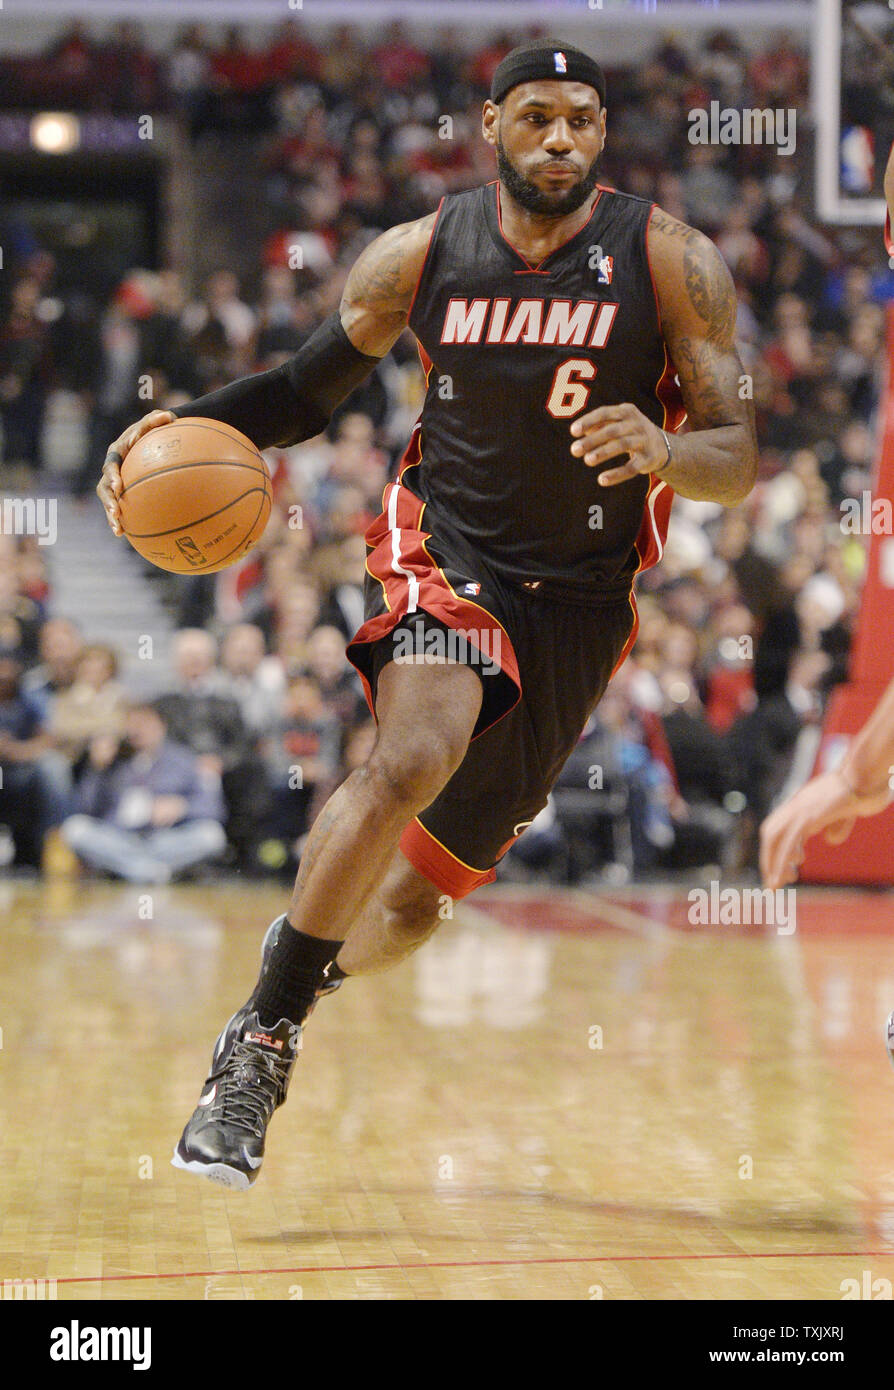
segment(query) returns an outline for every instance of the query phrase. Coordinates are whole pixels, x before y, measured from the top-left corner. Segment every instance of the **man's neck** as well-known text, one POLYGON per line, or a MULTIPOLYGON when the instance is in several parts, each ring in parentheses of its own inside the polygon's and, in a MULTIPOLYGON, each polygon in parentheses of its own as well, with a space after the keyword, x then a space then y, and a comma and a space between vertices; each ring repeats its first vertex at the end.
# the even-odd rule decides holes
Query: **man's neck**
POLYGON ((506 239, 532 264, 536 264, 572 238, 590 219, 594 205, 600 194, 597 187, 579 209, 562 217, 557 217, 531 212, 517 203, 503 185, 498 183, 498 198, 501 226, 506 239))

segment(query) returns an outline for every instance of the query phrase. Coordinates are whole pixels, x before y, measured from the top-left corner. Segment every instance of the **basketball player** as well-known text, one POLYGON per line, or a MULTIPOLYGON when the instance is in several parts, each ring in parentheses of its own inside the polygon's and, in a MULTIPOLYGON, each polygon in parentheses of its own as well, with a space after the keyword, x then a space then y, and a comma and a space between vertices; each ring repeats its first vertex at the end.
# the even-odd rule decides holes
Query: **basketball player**
POLYGON ((646 200, 599 185, 597 167, 606 136, 605 78, 593 58, 556 40, 514 49, 499 65, 483 113, 483 137, 496 148, 499 179, 442 199, 437 212, 386 232, 366 247, 349 274, 339 309, 283 367, 235 382, 172 413, 153 411, 121 435, 108 452, 98 493, 119 535, 120 463, 137 438, 176 415, 205 416, 237 426, 261 449, 295 444, 322 431, 334 407, 366 377, 408 325, 417 337, 428 390, 397 481, 385 487, 383 512, 367 532, 366 620, 348 647, 378 725, 374 750, 331 797, 312 828, 287 913, 267 929, 258 985, 218 1038, 205 1087, 175 1151, 174 1164, 236 1187, 249 1187, 261 1163, 267 1124, 284 1097, 305 1024, 316 999, 349 976, 387 969, 418 947, 446 915, 445 906, 495 878, 495 864, 538 813, 589 716, 636 636, 633 576, 660 558, 673 493, 735 506, 750 492, 757 468, 753 414, 734 343, 736 299, 730 275, 711 241, 646 200), (674 435, 688 413, 689 433, 674 435))
MULTIPOLYGON (((892 681, 870 718, 852 742, 839 768, 810 779, 802 788, 770 814, 761 827, 761 872, 767 887, 774 889, 796 880, 807 840, 824 830, 830 844, 840 844, 849 836, 857 818, 874 815, 884 809, 891 800, 894 769, 894 685, 892 681)), ((885 170, 884 185, 886 204, 885 245, 894 266, 894 143, 885 170)))

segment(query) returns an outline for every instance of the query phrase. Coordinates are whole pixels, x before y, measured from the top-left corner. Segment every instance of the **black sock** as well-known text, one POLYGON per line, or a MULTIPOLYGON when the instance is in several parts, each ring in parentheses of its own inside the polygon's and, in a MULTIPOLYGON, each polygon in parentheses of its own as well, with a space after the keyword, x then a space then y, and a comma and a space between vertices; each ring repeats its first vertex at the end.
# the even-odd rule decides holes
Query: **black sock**
POLYGON ((344 942, 313 937, 294 928, 285 918, 253 996, 253 1002, 261 1024, 266 1027, 274 1027, 282 1017, 298 1024, 303 1024, 313 1005, 318 990, 326 977, 327 967, 331 966, 344 942))

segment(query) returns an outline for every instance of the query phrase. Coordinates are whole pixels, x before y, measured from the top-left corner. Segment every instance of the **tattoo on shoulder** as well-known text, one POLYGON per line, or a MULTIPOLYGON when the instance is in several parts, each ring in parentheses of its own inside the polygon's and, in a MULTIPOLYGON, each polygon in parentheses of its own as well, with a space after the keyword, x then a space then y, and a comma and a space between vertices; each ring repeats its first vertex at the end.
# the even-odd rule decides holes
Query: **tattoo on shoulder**
POLYGON ((684 281, 691 304, 708 326, 707 340, 719 344, 733 344, 736 315, 736 297, 730 274, 719 253, 709 244, 687 246, 684 256, 684 281))
POLYGON ((408 290, 412 293, 434 218, 432 213, 432 219, 397 226, 384 233, 365 249, 351 270, 344 293, 352 302, 389 304, 408 290))
POLYGON ((387 352, 405 325, 405 320, 425 256, 436 212, 420 220, 395 226, 375 239, 361 254, 351 269, 342 296, 340 311, 345 330, 359 349, 379 356, 387 352))
POLYGON ((664 212, 661 208, 655 205, 652 210, 649 225, 664 235, 670 237, 679 237, 687 241, 695 241, 702 233, 664 212))
POLYGON ((683 242, 683 283, 690 304, 707 325, 706 340, 722 346, 733 346, 737 306, 734 287, 730 273, 718 250, 705 234, 671 217, 656 206, 653 210, 650 224, 664 238, 677 238, 683 242))

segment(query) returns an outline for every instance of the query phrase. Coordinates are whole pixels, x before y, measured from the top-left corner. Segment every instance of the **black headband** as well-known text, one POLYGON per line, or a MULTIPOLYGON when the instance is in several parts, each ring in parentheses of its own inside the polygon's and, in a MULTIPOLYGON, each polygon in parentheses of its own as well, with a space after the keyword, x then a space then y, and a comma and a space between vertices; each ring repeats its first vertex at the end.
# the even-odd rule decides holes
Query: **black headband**
POLYGON ((577 81, 592 86, 598 92, 601 106, 605 105, 606 83, 603 71, 599 64, 587 54, 578 49, 565 45, 559 40, 546 40, 522 46, 511 51, 498 65, 492 80, 490 99, 495 105, 501 103, 510 89, 521 83, 545 79, 577 81))

